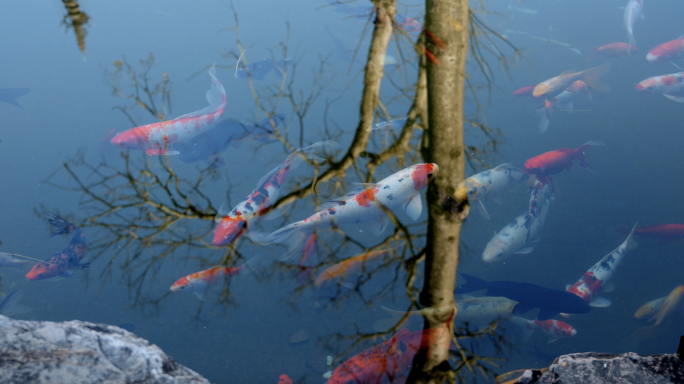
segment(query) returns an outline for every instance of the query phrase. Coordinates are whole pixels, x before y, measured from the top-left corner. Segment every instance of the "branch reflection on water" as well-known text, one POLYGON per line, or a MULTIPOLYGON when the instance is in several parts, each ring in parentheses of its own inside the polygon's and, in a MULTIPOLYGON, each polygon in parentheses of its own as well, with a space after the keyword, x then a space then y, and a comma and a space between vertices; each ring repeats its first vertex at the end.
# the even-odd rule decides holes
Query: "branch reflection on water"
MULTIPOLYGON (((50 185, 81 194, 84 217, 79 226, 98 235, 89 252, 93 261, 103 256, 111 259, 101 273, 101 290, 115 278, 114 267, 120 265, 135 305, 143 309, 156 310, 171 293, 151 297, 147 286, 167 283, 156 278, 167 260, 199 263, 203 268, 215 265, 234 267, 250 260, 249 255, 270 251, 247 240, 238 240, 226 246, 214 246, 210 241, 220 203, 210 200, 207 189, 222 178, 214 167, 198 166, 190 176, 174 171, 172 156, 151 157, 125 150, 117 161, 91 164, 81 152, 65 163, 47 181, 50 185)), ((284 212, 281 224, 291 223, 295 211, 316 212, 324 200, 349 190, 352 182, 371 183, 421 161, 425 126, 427 120, 425 34, 415 39, 404 31, 393 33, 394 4, 389 2, 374 9, 374 24, 363 81, 358 125, 352 134, 341 128, 329 128, 327 114, 342 97, 326 101, 324 130, 316 134, 319 140, 338 140, 346 134, 352 136, 348 147, 337 153, 331 153, 322 161, 307 160, 310 176, 297 176, 287 183, 272 210, 284 212), (375 122, 391 118, 388 107, 396 102, 408 105, 405 121, 396 132, 392 129, 372 130, 375 122), (395 69, 385 72, 385 56, 393 36, 401 60, 395 69), (380 94, 380 83, 386 77, 398 93, 389 98, 380 94), (417 58, 406 47, 406 42, 414 48, 420 63, 417 69, 409 64, 417 58)), ((273 264, 270 273, 277 271, 300 281, 300 285, 292 291, 293 300, 310 288, 317 292, 314 308, 341 307, 345 300, 359 300, 367 306, 377 307, 388 302, 403 302, 409 304, 404 314, 389 328, 367 333, 354 323, 356 333, 336 332, 319 341, 339 355, 338 362, 397 332, 409 318, 409 312, 422 309, 418 299, 423 280, 420 266, 425 257, 426 222, 413 222, 382 207, 392 226, 370 245, 368 239, 337 226, 314 237, 318 257, 300 261, 307 255, 298 255, 294 262, 273 264), (350 256, 363 255, 350 267, 350 256), (384 282, 379 286, 369 284, 378 280, 384 282)), ((269 159, 277 162, 296 149, 308 145, 305 139, 307 116, 332 82, 328 57, 320 57, 307 94, 295 80, 299 67, 297 61, 282 68, 281 79, 277 87, 262 87, 251 77, 247 78, 256 106, 254 114, 259 121, 264 114, 271 122, 271 138, 282 147, 282 154, 269 159), (282 128, 272 122, 283 99, 290 103, 298 129, 291 130, 291 121, 282 128)), ((128 118, 132 126, 138 126, 131 112, 140 109, 161 121, 171 119, 172 80, 165 73, 154 75, 154 55, 133 65, 124 58, 113 63, 113 72, 106 73, 114 95, 126 99, 128 104, 115 107, 128 118)), ((511 345, 498 328, 496 320, 475 330, 467 323, 449 324, 453 346, 451 368, 458 379, 466 380, 480 374, 490 378, 501 359, 479 355, 479 343, 495 345, 487 353, 499 354, 511 345)), ((496 148, 498 133, 477 120, 478 110, 474 120, 465 120, 484 134, 482 144, 469 146, 467 156, 472 167, 496 148)), ((247 64, 245 49, 240 40, 238 19, 234 9, 237 52, 228 53, 224 57, 247 64)), ((230 280, 226 279, 213 301, 216 306, 232 307, 230 280)), ((442 208, 462 219, 467 213, 436 186, 437 199, 448 202, 442 208)), ((475 59, 490 82, 489 67, 482 64, 483 53, 479 52, 475 59)), ((288 40, 279 46, 282 60, 288 58, 288 40)), ((499 52, 494 55, 506 68, 508 60, 499 52)), ((477 48, 478 34, 470 42, 477 48)), ((479 19, 475 28, 486 29, 479 19)), ((229 181, 227 196, 235 185, 229 181)), ((200 316, 204 302, 198 308, 196 319, 200 316)), ((470 89, 475 96, 475 87, 469 82, 470 89)))

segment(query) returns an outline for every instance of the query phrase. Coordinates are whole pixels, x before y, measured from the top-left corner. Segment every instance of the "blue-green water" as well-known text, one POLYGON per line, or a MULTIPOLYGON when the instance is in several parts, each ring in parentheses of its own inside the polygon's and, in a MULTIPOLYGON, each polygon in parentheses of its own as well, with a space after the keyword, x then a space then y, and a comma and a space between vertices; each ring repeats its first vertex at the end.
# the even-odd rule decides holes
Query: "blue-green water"
MULTIPOLYGON (((293 149, 330 138, 339 142, 338 160, 355 134, 372 23, 335 11, 324 1, 258 1, 230 4, 217 1, 79 2, 83 25, 75 29, 63 2, 52 0, 39 5, 19 1, 4 5, 0 20, 3 31, 1 88, 31 88, 29 93, 16 99, 23 108, 0 102, 1 191, 0 251, 43 260, 67 246, 69 235, 51 239, 46 213, 60 214, 82 227, 90 245, 84 259, 91 267, 59 281, 27 281, 21 272, 1 271, 3 294, 22 289, 22 303, 34 309, 15 318, 52 321, 79 320, 112 324, 136 323, 135 333, 159 346, 176 360, 215 382, 275 382, 283 372, 299 382, 318 383, 326 381, 311 365, 327 370, 382 339, 351 345, 361 334, 373 333, 373 322, 387 317, 381 306, 404 310, 410 304, 406 292, 407 272, 399 260, 412 257, 403 240, 386 244, 395 257, 356 290, 342 290, 344 300, 327 303, 316 297, 313 286, 300 287, 297 266, 274 265, 259 275, 240 276, 202 302, 193 295, 168 289, 180 277, 223 263, 233 267, 257 255, 279 256, 285 248, 252 244, 245 236, 238 242, 237 255, 230 247, 211 247, 212 215, 228 196, 231 207, 246 197, 264 174, 283 162, 293 149), (204 218, 182 218, 165 228, 148 204, 103 214, 104 206, 83 193, 62 165, 66 163, 86 186, 115 171, 127 172, 118 147, 101 143, 110 130, 121 131, 160 120, 129 97, 136 92, 124 62, 139 73, 146 69, 151 88, 167 80, 168 104, 158 92, 149 100, 138 82, 140 99, 172 118, 206 107, 207 69, 212 63, 228 97, 224 116, 251 124, 266 117, 263 109, 287 115, 282 129, 289 144, 248 141, 224 153, 228 167, 205 173, 203 182, 189 203, 203 211, 204 218), (234 76, 239 50, 237 34, 247 61, 292 58, 283 83, 274 72, 252 83, 234 76), (309 341, 292 345, 289 338, 303 328, 309 341), (109 169, 98 175, 88 168, 102 165, 101 147, 109 169), (149 229, 125 228, 132 217, 149 229), (350 67, 350 51, 359 46, 356 62, 350 67), (139 238, 159 230, 147 246, 139 238), (337 358, 331 367, 324 365, 327 355, 337 358)), ((478 92, 489 127, 499 128, 498 151, 482 157, 477 169, 468 168, 469 175, 503 162, 520 168, 528 158, 562 147, 576 148, 590 140, 603 140, 607 146, 589 149, 587 159, 596 175, 574 167, 555 176, 555 197, 535 251, 489 265, 480 258, 489 239, 528 207, 526 192, 503 193, 501 206, 485 200, 491 220, 485 220, 473 211, 463 227, 462 240, 466 247, 458 270, 490 280, 524 281, 558 289, 574 283, 587 269, 625 240, 616 228, 682 223, 679 195, 682 187, 680 103, 634 90, 644 78, 680 71, 668 63, 649 63, 643 58, 652 47, 680 36, 678 3, 645 3, 646 18, 633 27, 640 51, 627 58, 586 60, 593 47, 628 39, 621 27, 624 2, 538 1, 485 3, 502 17, 486 16, 489 25, 522 50, 527 60, 510 69, 510 78, 492 61, 497 88, 478 92), (535 111, 543 102, 510 96, 513 90, 540 82, 568 70, 580 70, 614 61, 605 81, 613 88, 611 93, 593 92, 594 101, 577 100, 573 114, 556 110, 546 133, 539 135, 535 111)), ((481 341, 478 353, 508 359, 496 372, 548 364, 525 353, 536 345, 548 355, 585 351, 625 352, 622 341, 646 323, 634 319, 634 312, 647 301, 668 295, 681 282, 682 242, 659 246, 656 240, 643 239, 635 250, 629 252, 612 279, 617 289, 605 295, 613 305, 563 320, 579 331, 576 336, 549 344, 539 331, 531 340, 497 352, 481 341)), ((259 223, 257 228, 266 233, 313 214, 317 203, 345 193, 356 182, 375 182, 421 160, 416 152, 420 131, 416 131, 409 151, 382 164, 369 179, 363 157, 340 178, 320 186, 318 199, 313 194, 284 208, 284 216, 259 223)), ((413 31, 403 37, 397 32, 387 51, 399 64, 386 64, 380 99, 392 117, 405 117, 413 100, 418 58, 411 44, 419 35, 413 31)), ((393 225, 379 237, 368 236, 368 226, 342 226, 349 240, 339 230, 319 232, 319 260, 327 266, 357 254, 395 234, 393 225)), ((681 316, 635 348, 636 353, 674 353, 681 331, 681 316)), ((145 168, 162 179, 170 175, 161 160, 130 149, 132 175, 145 168)), ((415 236, 413 253, 423 249, 427 215, 424 211, 415 223, 400 211, 396 216, 415 236)), ((194 184, 206 163, 186 164, 169 155, 169 163, 179 178, 194 184)), ((283 188, 287 194, 310 182, 315 171, 310 164, 294 170, 283 188)), ((374 131, 368 150, 377 154, 392 143, 392 134, 374 131)), ((132 196, 132 185, 108 191, 101 185, 93 188, 95 197, 132 196)), ((398 12, 423 22, 422 3, 399 4, 398 12)), ((173 203, 158 187, 148 187, 155 200, 170 207, 173 203)), ((480 145, 484 137, 469 127, 465 140, 480 145)), ((475 83, 485 83, 471 61, 468 68, 475 83)), ((495 38, 496 47, 511 57, 512 50, 495 38)), ((421 271, 412 288, 418 293, 423 284, 421 271)), ((472 117, 476 106, 470 102, 465 113, 472 117)), ((376 122, 387 120, 380 107, 376 122)))

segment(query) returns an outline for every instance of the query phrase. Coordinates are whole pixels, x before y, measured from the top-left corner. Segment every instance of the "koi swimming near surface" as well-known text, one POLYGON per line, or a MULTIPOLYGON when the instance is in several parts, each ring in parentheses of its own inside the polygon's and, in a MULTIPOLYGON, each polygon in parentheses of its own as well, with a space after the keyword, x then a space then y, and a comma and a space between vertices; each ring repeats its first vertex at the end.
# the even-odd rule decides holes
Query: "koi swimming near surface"
POLYGON ((27 273, 26 278, 31 281, 43 280, 51 278, 62 277, 71 277, 75 275, 75 269, 88 269, 90 263, 83 263, 82 261, 85 255, 87 243, 86 242, 86 237, 82 230, 66 220, 56 215, 48 214, 49 223, 56 227, 56 232, 50 236, 50 238, 64 234, 73 234, 69 245, 63 250, 51 256, 44 261, 37 264, 27 273))

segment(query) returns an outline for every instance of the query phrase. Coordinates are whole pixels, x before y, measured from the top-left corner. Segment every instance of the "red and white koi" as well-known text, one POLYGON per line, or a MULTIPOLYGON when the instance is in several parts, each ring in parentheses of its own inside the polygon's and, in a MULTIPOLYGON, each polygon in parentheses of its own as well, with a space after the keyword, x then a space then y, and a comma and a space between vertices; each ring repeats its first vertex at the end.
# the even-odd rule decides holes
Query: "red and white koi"
POLYGON ((660 94, 676 102, 684 102, 684 72, 675 73, 666 75, 652 77, 644 80, 639 83, 636 88, 639 91, 646 93, 660 94))
POLYGON ((252 193, 229 212, 225 213, 222 206, 216 218, 217 225, 214 231, 212 245, 228 245, 237 239, 249 229, 249 223, 263 217, 271 211, 272 205, 278 199, 282 187, 290 171, 298 167, 304 160, 304 155, 310 159, 322 159, 324 151, 328 150, 337 144, 332 141, 323 141, 295 151, 289 155, 285 161, 260 179, 252 193))
POLYGON ((549 337, 549 343, 554 342, 560 339, 569 338, 574 336, 578 333, 571 325, 562 321, 549 319, 550 320, 541 321, 537 319, 533 320, 530 320, 515 316, 510 319, 513 324, 514 324, 522 328, 523 332, 523 341, 527 342, 535 330, 540 330, 549 337))
POLYGON ((228 278, 239 275, 243 267, 227 267, 217 266, 212 268, 190 274, 179 279, 170 287, 171 292, 186 291, 192 292, 201 300, 205 300, 206 293, 211 288, 223 283, 228 278))
POLYGON ((566 286, 566 290, 582 298, 593 307, 607 307, 611 305, 611 301, 598 295, 602 292, 610 292, 614 289, 614 285, 610 281, 614 272, 628 251, 633 249, 639 244, 633 238, 635 224, 625 241, 613 251, 604 257, 587 271, 575 284, 566 286))
POLYGON ((375 227, 373 233, 378 236, 386 229, 389 219, 383 210, 399 207, 413 220, 417 220, 422 212, 422 204, 420 194, 427 186, 439 169, 438 164, 431 163, 427 164, 418 164, 404 169, 386 178, 375 184, 364 184, 359 188, 336 200, 331 201, 321 207, 321 210, 306 219, 290 224, 268 235, 250 235, 251 239, 259 244, 269 244, 288 245, 289 250, 286 254, 283 261, 288 260, 300 253, 306 239, 316 228, 325 228, 341 224, 356 224, 366 222, 380 222, 375 227))
POLYGON ((214 127, 222 115, 226 105, 226 94, 222 85, 210 70, 209 74, 211 78, 211 87, 205 96, 211 105, 200 110, 184 115, 172 120, 159 122, 133 128, 122 132, 111 138, 111 143, 127 149, 145 150, 148 155, 166 155, 177 154, 177 152, 169 150, 171 143, 178 141, 186 141, 214 127))
POLYGON ((631 47, 636 47, 636 42, 633 35, 633 27, 636 20, 645 18, 642 12, 643 0, 630 0, 625 8, 623 16, 624 26, 627 31, 629 40, 628 55, 632 54, 631 53, 631 47))
POLYGON ((487 219, 491 219, 482 202, 485 198, 489 197, 498 204, 501 204, 500 195, 504 189, 510 189, 517 184, 524 183, 531 185, 535 179, 529 175, 510 164, 502 164, 494 168, 478 173, 466 179, 458 185, 454 194, 457 201, 468 201, 471 206, 478 201, 481 215, 487 219))
POLYGON ((561 110, 572 113, 574 108, 573 102, 581 96, 586 95, 592 102, 592 96, 588 86, 583 82, 578 80, 570 84, 570 86, 557 96, 550 99, 545 99, 545 107, 544 107, 535 111, 540 118, 538 129, 539 133, 543 133, 548 127, 553 108, 554 106, 561 110))
POLYGON ((646 56, 646 60, 653 63, 666 62, 671 61, 684 56, 684 35, 674 40, 669 41, 659 45, 651 50, 646 56))

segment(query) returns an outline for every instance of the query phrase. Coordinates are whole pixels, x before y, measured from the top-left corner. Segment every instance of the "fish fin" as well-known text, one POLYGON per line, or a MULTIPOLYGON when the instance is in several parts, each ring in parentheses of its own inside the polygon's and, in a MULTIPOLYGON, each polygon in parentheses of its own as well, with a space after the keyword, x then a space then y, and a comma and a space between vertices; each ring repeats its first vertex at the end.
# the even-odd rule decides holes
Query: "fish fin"
POLYGON ((206 92, 206 98, 209 103, 214 106, 224 103, 225 98, 226 94, 224 89, 222 85, 214 75, 214 67, 212 66, 209 71, 209 74, 211 78, 211 85, 210 89, 206 92))
POLYGON ((563 72, 558 76, 562 76, 567 74, 572 73, 575 71, 573 70, 567 70, 563 72))
POLYGON ((638 243, 633 239, 634 231, 637 225, 638 225, 638 221, 633 227, 630 233, 625 241, 627 242, 626 248, 627 252, 632 250, 638 246, 638 243))
POLYGON ((538 131, 540 134, 545 132, 549 125, 550 120, 549 117, 548 112, 548 108, 544 107, 543 108, 537 109, 536 112, 537 116, 539 116, 540 120, 538 126, 538 131))
POLYGON ((220 156, 216 156, 211 163, 210 167, 217 169, 221 168, 225 168, 227 167, 227 163, 224 157, 220 156))
POLYGON ((568 101, 570 102, 565 103, 562 108, 563 110, 569 113, 572 113, 574 109, 574 105, 572 101, 568 101))
POLYGON ((52 238, 63 234, 67 234, 71 233, 79 228, 68 221, 56 215, 52 214, 48 214, 47 216, 49 223, 55 227, 56 231, 49 237, 52 238))
POLYGON ((381 235, 385 231, 387 227, 389 222, 389 218, 386 214, 382 214, 378 220, 378 225, 373 224, 371 231, 371 234, 376 237, 381 235))
POLYGON ((488 287, 488 282, 484 281, 484 280, 474 276, 468 274, 460 273, 461 276, 466 279, 466 283, 465 283, 455 289, 455 294, 469 293, 485 289, 488 287))
POLYGON ((23 296, 23 290, 15 290, 8 295, 0 305, 0 313, 6 316, 14 315, 19 314, 31 312, 32 308, 28 306, 19 304, 18 303, 23 296))
POLYGON ((611 301, 603 297, 598 296, 594 298, 593 298, 589 304, 593 307, 608 307, 612 304, 611 301))
POLYGON ((193 292, 199 300, 204 301, 206 300, 206 293, 207 289, 203 289, 200 291, 195 291, 193 292))
POLYGON ((250 239, 257 244, 262 245, 270 244, 285 245, 288 247, 288 251, 284 256, 280 258, 280 261, 287 261, 293 258, 295 255, 300 254, 305 244, 306 240, 313 231, 313 226, 300 223, 294 223, 277 230, 270 234, 266 235, 255 232, 251 232, 250 239))
POLYGON ((543 321, 548 320, 559 314, 559 312, 557 311, 546 309, 541 309, 539 312, 538 317, 537 315, 538 320, 543 321))
POLYGON ((605 142, 601 141, 590 141, 586 143, 582 146, 605 146, 606 144, 605 142))
POLYGON ((592 102, 593 102, 593 97, 591 92, 588 88, 587 90, 587 96, 589 101, 592 102))
POLYGON ((632 46, 637 47, 637 46, 634 36, 633 38, 633 34, 629 33, 631 34, 628 34, 629 41, 628 44, 628 55, 632 56, 631 55, 632 49, 632 46))
POLYGON ((534 249, 535 248, 531 246, 529 247, 523 248, 515 252, 515 254, 527 254, 531 253, 534 249))
POLYGON ((529 243, 537 243, 541 241, 539 240, 541 240, 539 236, 533 238, 528 240, 529 243))
POLYGON ((491 198, 496 204, 500 205, 502 204, 501 199, 499 195, 492 195, 491 198))
POLYGON ((572 286, 572 284, 566 284, 566 289, 565 287, 566 291, 570 289, 572 286))
POLYGON ((510 163, 504 163, 497 166, 491 170, 492 172, 501 169, 514 168, 512 164, 510 163))
POLYGON ((601 82, 601 78, 609 72, 611 63, 607 63, 597 67, 582 71, 583 76, 583 80, 586 85, 600 92, 610 92, 611 88, 610 86, 601 82))
POLYGON ((586 62, 589 62, 593 60, 595 56, 599 51, 599 49, 598 47, 594 47, 592 54, 586 59, 586 62))
POLYGON ((561 313, 560 314, 561 316, 565 318, 570 318, 572 315, 571 314, 561 313))
POLYGON ((523 303, 519 303, 514 306, 514 307, 512 311, 513 314, 517 315, 525 313, 535 308, 535 307, 532 306, 528 304, 523 303))
POLYGON ((229 214, 231 210, 228 205, 227 201, 224 201, 219 208, 217 214, 214 219, 215 223, 220 223, 225 216, 229 215, 229 214))
POLYGON ((662 94, 667 98, 677 102, 684 103, 684 96, 672 95, 666 94, 662 94))
POLYGON ((240 149, 241 146, 243 142, 243 139, 238 139, 236 140, 232 140, 230 146, 234 148, 235 149, 240 149))
POLYGON ((16 98, 24 95, 31 90, 27 88, 6 88, 4 89, 0 89, 0 101, 16 106, 22 109, 24 109, 16 100, 16 98))
POLYGON ((534 332, 537 328, 533 321, 523 318, 515 316, 510 317, 510 322, 519 327, 522 333, 520 342, 527 343, 534 332))
POLYGON ((410 199, 405 203, 404 210, 407 215, 414 221, 418 220, 421 214, 422 210, 422 202, 420 194, 416 194, 410 199))
POLYGON ((267 214, 262 217, 261 218, 261 219, 266 220, 273 220, 280 217, 284 214, 285 210, 283 209, 277 209, 273 210, 270 210, 267 214))
POLYGON ((61 271, 59 272, 59 276, 64 277, 72 277, 75 275, 75 271, 72 269, 66 269, 68 270, 61 271))
POLYGON ((557 341, 560 339, 556 338, 550 337, 548 341, 548 343, 552 343, 557 341))
POLYGON ((490 220, 490 217, 483 204, 482 201, 478 201, 478 205, 475 205, 478 207, 478 211, 482 217, 488 220, 490 220))
POLYGON ((606 285, 602 286, 601 291, 601 292, 606 293, 607 293, 611 292, 615 290, 615 286, 612 282, 608 282, 606 285))

